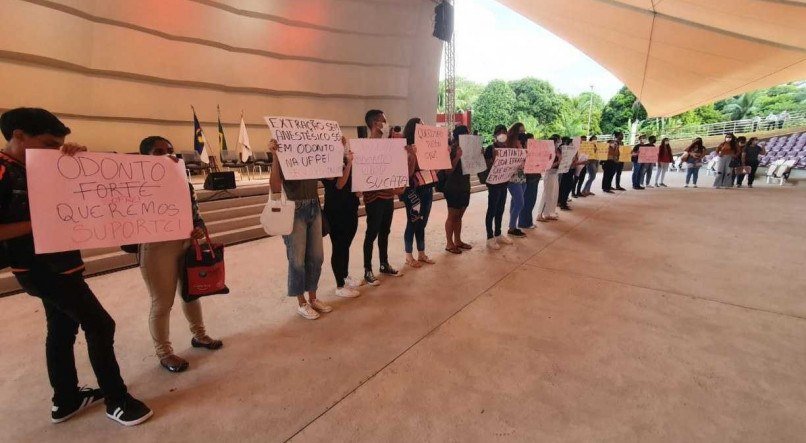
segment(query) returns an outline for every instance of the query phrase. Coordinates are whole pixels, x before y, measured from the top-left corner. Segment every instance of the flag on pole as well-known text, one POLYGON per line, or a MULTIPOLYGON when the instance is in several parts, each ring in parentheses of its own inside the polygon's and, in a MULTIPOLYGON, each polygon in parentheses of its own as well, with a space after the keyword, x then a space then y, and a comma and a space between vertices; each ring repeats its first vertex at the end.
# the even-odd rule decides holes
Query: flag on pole
POLYGON ((218 116, 218 130, 219 146, 220 150, 225 151, 227 150, 227 145, 223 128, 221 121, 220 114, 220 108, 221 107, 217 106, 218 116))
POLYGON ((237 144, 237 148, 240 152, 240 158, 242 162, 246 162, 252 154, 250 143, 244 119, 241 113, 240 127, 239 134, 237 144))
POLYGON ((200 155, 202 162, 209 164, 209 153, 207 149, 207 143, 206 138, 199 122, 194 108, 191 106, 193 111, 194 125, 194 150, 200 155))

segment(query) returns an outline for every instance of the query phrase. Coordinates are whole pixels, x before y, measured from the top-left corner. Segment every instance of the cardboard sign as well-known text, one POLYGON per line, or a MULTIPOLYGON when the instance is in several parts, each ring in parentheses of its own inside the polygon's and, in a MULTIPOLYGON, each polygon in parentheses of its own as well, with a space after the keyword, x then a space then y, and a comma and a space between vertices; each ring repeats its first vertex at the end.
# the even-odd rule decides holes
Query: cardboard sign
POLYGON ((516 148, 495 148, 495 159, 493 164, 490 169, 486 182, 491 185, 504 183, 509 181, 516 172, 523 167, 526 160, 527 150, 516 148))
POLYGON ((541 140, 529 139, 527 143, 527 155, 524 168, 524 173, 531 174, 537 173, 541 174, 550 169, 556 156, 554 141, 550 140, 541 140))
POLYGON ((618 161, 621 162, 630 162, 632 158, 631 156, 632 152, 632 147, 630 146, 621 145, 620 147, 619 145, 619 157, 618 161))
POLYGON ((579 149, 580 154, 585 154, 589 159, 593 159, 597 158, 597 147, 595 142, 585 141, 586 142, 581 142, 580 147, 580 151, 579 149))
POLYGON ((596 142, 597 160, 604 161, 608 160, 609 150, 609 142, 596 142))
POLYGON ((573 146, 566 146, 561 146, 561 159, 558 168, 558 173, 564 173, 569 172, 575 156, 577 152, 577 148, 573 146))
POLYGON ((419 169, 436 170, 451 169, 450 150, 448 139, 448 129, 444 127, 429 126, 418 124, 415 129, 415 144, 417 148, 416 153, 419 169))
POLYGON ((639 148, 638 163, 646 164, 651 163, 653 164, 658 162, 659 152, 659 147, 655 146, 644 146, 639 148))
POLYGON ((483 152, 481 141, 481 137, 477 136, 464 134, 459 136, 459 144, 462 151, 462 156, 461 161, 463 174, 467 175, 472 174, 476 174, 485 171, 487 167, 483 152))
POLYGON ((408 186, 408 164, 405 139, 351 139, 349 143, 350 149, 353 154, 352 179, 352 192, 374 191, 398 188, 408 186))
POLYGON ((184 162, 158 156, 91 153, 80 153, 75 156, 64 156, 58 150, 30 149, 26 152, 26 161, 31 219, 36 254, 183 239, 188 239, 193 229, 189 188, 185 172, 184 162))
POLYGON ((342 175, 343 169, 344 148, 341 141, 342 133, 337 122, 326 120, 266 116, 264 118, 279 146, 278 155, 284 178, 288 180, 297 180, 338 177, 342 175))

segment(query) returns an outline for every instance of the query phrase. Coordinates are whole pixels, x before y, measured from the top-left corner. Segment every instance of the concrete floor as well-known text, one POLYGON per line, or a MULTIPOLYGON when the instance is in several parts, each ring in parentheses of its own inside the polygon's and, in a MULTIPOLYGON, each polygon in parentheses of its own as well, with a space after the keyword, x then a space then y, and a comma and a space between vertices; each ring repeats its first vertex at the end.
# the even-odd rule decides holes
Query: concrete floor
MULTIPOLYGON (((0 441, 27 441, 371 441, 804 441, 806 433, 806 275, 802 266, 806 260, 804 187, 761 186, 751 190, 680 189, 682 174, 672 174, 668 182, 675 187, 592 197, 573 202, 574 210, 497 252, 484 249, 482 220, 487 194, 475 194, 466 217, 465 240, 476 244, 474 251, 457 257, 443 252, 444 202, 436 203, 428 231, 428 249, 438 263, 364 290, 361 299, 345 300, 331 296, 334 285, 329 265, 324 270, 320 297, 334 305, 335 311, 312 323, 294 314, 295 302, 284 297, 286 264, 282 240, 273 238, 227 248, 228 281, 233 293, 204 300, 208 332, 226 341, 224 349, 214 353, 192 349, 180 308, 173 311, 173 336, 176 350, 191 361, 190 371, 176 375, 162 370, 153 356, 147 326, 148 300, 138 269, 92 278, 89 282, 117 322, 117 351, 130 390, 154 408, 156 416, 143 426, 125 429, 105 418, 100 406, 61 425, 49 424, 50 392, 44 365, 44 317, 38 300, 24 295, 0 299, 0 321, 5 332, 0 339, 0 441)), ((81 380, 95 386, 82 335, 76 348, 81 380)), ((397 211, 391 243, 394 263, 401 264, 403 215, 397 211)), ((359 275, 361 233, 353 248, 353 272, 359 275)))

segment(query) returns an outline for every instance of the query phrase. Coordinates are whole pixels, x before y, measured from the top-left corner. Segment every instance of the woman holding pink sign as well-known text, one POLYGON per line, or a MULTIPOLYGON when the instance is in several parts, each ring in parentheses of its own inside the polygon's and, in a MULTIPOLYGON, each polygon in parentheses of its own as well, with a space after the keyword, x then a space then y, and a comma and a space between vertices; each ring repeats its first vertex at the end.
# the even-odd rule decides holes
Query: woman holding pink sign
POLYGON ((413 268, 418 268, 425 264, 433 264, 434 262, 425 252, 425 232, 432 206, 434 181, 430 171, 420 169, 416 162, 415 133, 417 124, 422 124, 421 118, 413 118, 408 121, 403 130, 403 136, 407 141, 410 178, 409 176, 409 185, 399 197, 405 205, 407 219, 404 234, 404 246, 406 257, 406 264, 413 268), (417 245, 418 255, 416 259, 412 253, 415 240, 417 245))

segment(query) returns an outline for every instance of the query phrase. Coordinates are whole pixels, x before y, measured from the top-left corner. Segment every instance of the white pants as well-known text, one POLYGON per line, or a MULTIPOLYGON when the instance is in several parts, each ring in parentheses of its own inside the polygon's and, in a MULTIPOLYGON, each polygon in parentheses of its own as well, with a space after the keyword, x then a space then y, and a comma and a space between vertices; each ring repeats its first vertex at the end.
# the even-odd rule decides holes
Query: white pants
POLYGON ((668 171, 670 163, 657 163, 657 169, 655 177, 655 186, 658 186, 659 183, 664 183, 666 172, 668 171))
POLYGON ((547 217, 555 213, 558 199, 559 187, 557 169, 551 169, 543 174, 543 192, 541 196, 538 208, 538 214, 543 217, 547 217))

